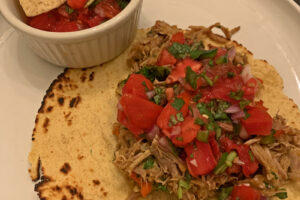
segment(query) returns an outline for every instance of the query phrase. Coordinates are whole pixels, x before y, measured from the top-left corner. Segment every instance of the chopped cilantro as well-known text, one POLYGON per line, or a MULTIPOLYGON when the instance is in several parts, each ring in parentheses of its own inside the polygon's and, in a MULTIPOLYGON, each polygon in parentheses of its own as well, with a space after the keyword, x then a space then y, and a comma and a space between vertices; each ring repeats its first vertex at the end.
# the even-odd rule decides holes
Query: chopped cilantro
POLYGON ((181 98, 179 98, 175 97, 175 99, 173 103, 170 105, 178 111, 180 110, 185 103, 183 99, 181 98))
POLYGON ((94 7, 102 1, 103 0, 96 0, 88 7, 94 7))
POLYGON ((191 113, 192 117, 194 117, 194 115, 192 107, 189 105, 188 108, 191 113))
POLYGON ((211 86, 213 86, 214 83, 213 82, 205 73, 206 72, 203 72, 199 75, 211 86))
POLYGON ((125 0, 116 0, 120 8, 123 9, 128 5, 129 1, 125 0))
POLYGON ((260 141, 261 144, 266 144, 264 145, 268 144, 271 144, 275 142, 274 134, 277 132, 273 129, 271 130, 271 134, 267 136, 262 137, 262 139, 260 141))
POLYGON ((189 170, 186 170, 184 175, 184 179, 188 182, 186 183, 190 183, 190 182, 192 178, 189 172, 187 171, 189 170))
POLYGON ((190 184, 187 182, 183 180, 179 180, 179 187, 182 187, 188 190, 190 188, 190 184))
POLYGON ((218 200, 226 200, 230 195, 233 189, 233 187, 231 186, 229 187, 222 187, 218 196, 218 200))
POLYGON ((145 88, 145 90, 146 92, 150 90, 149 89, 147 86, 145 81, 143 81, 142 84, 145 88))
POLYGON ((175 138, 179 141, 183 141, 183 137, 180 136, 175 138))
POLYGON ((198 103, 197 105, 198 111, 199 109, 200 114, 204 114, 208 116, 210 120, 214 121, 212 120, 214 120, 212 114, 207 108, 205 104, 206 103, 198 103))
POLYGON ((186 78, 185 76, 186 81, 190 84, 193 89, 196 89, 197 88, 197 84, 198 74, 192 70, 190 66, 189 65, 186 69, 186 78))
POLYGON ((209 60, 208 63, 209 66, 212 67, 214 66, 214 64, 213 60, 209 60))
POLYGON ((170 73, 170 70, 168 68, 160 66, 144 66, 136 73, 141 74, 144 76, 152 82, 156 79, 160 81, 164 81, 170 73))
POLYGON ((197 42, 193 43, 190 50, 191 52, 197 50, 205 48, 204 47, 203 42, 201 41, 199 42, 197 42))
POLYGON ((190 55, 192 59, 200 59, 198 60, 206 59, 210 58, 211 59, 215 57, 217 53, 217 48, 209 50, 195 50, 193 53, 193 55, 190 55))
POLYGON ((202 119, 198 118, 196 118, 194 123, 200 125, 200 126, 205 125, 205 123, 202 119))
POLYGON ((244 118, 245 120, 249 118, 250 116, 250 114, 246 111, 248 110, 244 110, 244 114, 245 114, 244 118))
POLYGON ((198 103, 199 99, 203 96, 199 93, 195 95, 192 99, 195 103, 198 103))
POLYGON ((238 135, 240 132, 242 127, 241 124, 233 123, 233 131, 235 135, 238 135))
POLYGON ((166 98, 165 89, 160 87, 156 87, 154 88, 155 94, 153 98, 154 102, 158 105, 162 105, 165 101, 164 101, 166 98))
POLYGON ((280 199, 286 199, 288 197, 287 192, 278 192, 280 193, 276 193, 275 196, 276 196, 280 199))
POLYGON ((188 45, 182 44, 175 42, 168 48, 168 52, 172 54, 175 58, 180 59, 181 59, 185 58, 190 51, 190 47, 188 45))
POLYGON ((248 152, 248 153, 250 157, 251 162, 254 162, 255 160, 253 155, 250 149, 248 152))
POLYGON ((222 64, 227 63, 227 55, 223 55, 225 56, 221 56, 215 60, 215 63, 218 64, 222 64))
POLYGON ((228 155, 227 151, 226 153, 225 151, 221 156, 221 157, 218 162, 214 170, 214 174, 217 174, 215 175, 223 173, 227 168, 227 165, 225 165, 226 159, 228 155))
POLYGON ((194 154, 192 154, 194 153, 190 154, 190 158, 194 158, 194 154))
POLYGON ((203 130, 205 131, 200 131, 198 132, 196 137, 197 139, 198 140, 202 142, 208 143, 206 142, 208 142, 209 132, 208 130, 203 130))
POLYGON ((241 90, 234 92, 232 91, 230 92, 229 97, 236 100, 241 100, 244 94, 245 93, 241 90))
POLYGON ((250 104, 250 102, 251 101, 247 100, 243 99, 245 100, 241 100, 239 103, 241 109, 243 110, 246 106, 250 104))
POLYGON ((274 177, 276 181, 278 178, 277 174, 276 173, 272 171, 271 173, 274 177))
POLYGON ((214 131, 214 123, 213 122, 209 122, 207 125, 207 130, 212 131, 214 131))
POLYGON ((235 73, 233 72, 228 72, 227 75, 228 78, 233 78, 235 75, 235 73))
POLYGON ((170 117, 170 121, 172 125, 176 125, 178 122, 174 115, 171 115, 170 117))
POLYGON ((167 186, 160 183, 159 183, 154 186, 156 186, 156 190, 164 191, 164 192, 168 191, 168 190, 167 186))
POLYGON ((219 127, 217 127, 216 130, 216 135, 215 136, 217 141, 220 139, 222 132, 221 128, 219 127))
POLYGON ((66 11, 68 14, 72 14, 74 11, 74 9, 73 9, 66 4, 66 8, 65 6, 66 11))
POLYGON ((183 122, 184 120, 184 118, 182 112, 180 112, 176 114, 176 117, 179 122, 183 122))
POLYGON ((143 168, 143 169, 147 169, 145 170, 153 168, 154 162, 154 158, 151 156, 147 158, 144 163, 143 168))

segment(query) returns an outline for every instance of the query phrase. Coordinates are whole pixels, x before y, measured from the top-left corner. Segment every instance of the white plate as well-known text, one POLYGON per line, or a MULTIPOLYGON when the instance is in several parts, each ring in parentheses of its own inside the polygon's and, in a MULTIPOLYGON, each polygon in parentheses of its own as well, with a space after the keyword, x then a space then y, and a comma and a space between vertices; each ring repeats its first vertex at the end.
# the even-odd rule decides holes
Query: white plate
MULTIPOLYGON (((284 79, 285 93, 292 98, 300 107, 300 65, 300 37, 300 9, 292 0, 287 1, 277 0, 225 0, 145 0, 141 16, 140 27, 147 27, 153 25, 156 19, 164 20, 171 24, 176 24, 184 28, 190 25, 209 25, 218 21, 227 26, 232 27, 240 25, 242 30, 234 38, 254 53, 255 57, 265 59, 275 67, 284 79)), ((7 200, 31 200, 38 199, 33 189, 33 185, 27 172, 28 167, 27 158, 31 143, 31 137, 35 116, 47 88, 62 70, 42 60, 33 54, 19 37, 4 21, 0 15, 0 116, 0 199, 7 200)))

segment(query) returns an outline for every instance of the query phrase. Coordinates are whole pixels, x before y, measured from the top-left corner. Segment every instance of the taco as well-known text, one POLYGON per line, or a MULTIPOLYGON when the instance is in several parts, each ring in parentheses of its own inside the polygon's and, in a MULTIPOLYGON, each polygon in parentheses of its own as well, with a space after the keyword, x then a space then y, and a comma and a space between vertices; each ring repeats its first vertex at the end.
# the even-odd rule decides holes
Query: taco
POLYGON ((210 199, 215 197, 221 199, 234 198, 247 199, 284 198, 297 199, 299 187, 296 183, 285 185, 290 182, 299 180, 299 144, 300 113, 295 103, 282 93, 283 83, 275 69, 264 60, 255 60, 251 52, 229 37, 239 29, 229 30, 218 23, 208 27, 191 27, 187 30, 183 30, 159 21, 148 30, 140 30, 132 47, 115 60, 101 66, 82 70, 78 69, 68 69, 53 82, 47 92, 37 116, 32 138, 32 149, 29 155, 31 166, 29 170, 32 180, 37 182, 35 189, 41 199, 137 199, 142 196, 151 199, 210 199), (225 38, 212 32, 212 28, 219 28, 224 31, 225 38))

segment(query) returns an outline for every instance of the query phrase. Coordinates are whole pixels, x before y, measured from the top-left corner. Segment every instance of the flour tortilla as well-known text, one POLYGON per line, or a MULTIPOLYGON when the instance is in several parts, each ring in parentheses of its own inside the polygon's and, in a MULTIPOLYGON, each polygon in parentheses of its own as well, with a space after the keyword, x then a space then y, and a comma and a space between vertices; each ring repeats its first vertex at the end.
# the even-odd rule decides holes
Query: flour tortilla
POLYGON ((43 13, 45 13, 53 9, 57 8, 66 2, 66 0, 19 0, 22 7, 26 15, 26 16, 31 17, 39 15, 43 13))
MULTIPOLYGON (((112 125, 116 121, 118 97, 115 92, 118 82, 127 77, 130 71, 126 61, 129 49, 116 59, 104 65, 83 70, 79 69, 68 69, 55 80, 48 89, 36 118, 36 123, 32 137, 32 147, 29 157, 30 167, 29 172, 33 181, 38 181, 35 189, 42 200, 61 200, 78 199, 93 200, 100 199, 115 200, 125 200, 132 191, 132 181, 128 180, 113 164, 114 154, 117 144, 116 139, 112 133, 112 125)), ((249 62, 252 67, 253 74, 264 81, 264 86, 257 99, 262 99, 268 108, 271 115, 279 114, 286 118, 290 126, 300 129, 300 113, 295 103, 282 93, 283 82, 276 70, 264 60, 256 60, 248 50, 236 42, 229 41, 228 44, 236 46, 237 51, 247 54, 249 62)), ((299 185, 295 184, 288 186, 289 199, 299 199, 299 185)), ((171 199, 160 194, 155 194, 148 199, 171 199)), ((146 30, 139 30, 136 40, 140 40, 145 36, 146 30)), ((217 46, 221 45, 207 39, 207 41, 217 46)))

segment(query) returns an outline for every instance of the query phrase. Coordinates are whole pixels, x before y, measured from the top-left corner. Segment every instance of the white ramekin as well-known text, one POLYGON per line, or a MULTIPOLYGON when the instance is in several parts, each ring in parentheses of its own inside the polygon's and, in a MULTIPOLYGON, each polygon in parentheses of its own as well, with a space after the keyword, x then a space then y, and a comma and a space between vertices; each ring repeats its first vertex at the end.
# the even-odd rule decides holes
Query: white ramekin
POLYGON ((65 67, 78 68, 88 67, 97 65, 113 59, 124 51, 134 39, 136 32, 142 4, 142 0, 131 0, 125 9, 121 11, 118 15, 104 23, 92 28, 74 32, 60 33, 42 31, 31 27, 24 23, 25 17, 18 0, 0 0, 0 9, 5 19, 13 26, 28 45, 37 55, 54 64, 65 67))

